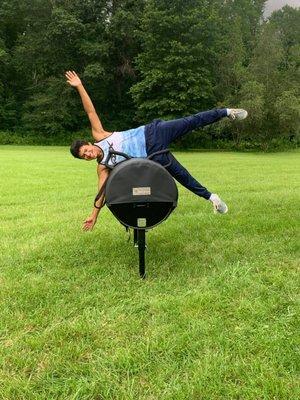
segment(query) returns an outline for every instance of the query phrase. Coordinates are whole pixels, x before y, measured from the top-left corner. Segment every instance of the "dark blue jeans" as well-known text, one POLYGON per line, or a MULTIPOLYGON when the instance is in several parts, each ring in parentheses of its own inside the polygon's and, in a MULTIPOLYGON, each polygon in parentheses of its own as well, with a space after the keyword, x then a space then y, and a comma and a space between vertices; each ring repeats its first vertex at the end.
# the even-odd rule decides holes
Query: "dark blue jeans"
MULTIPOLYGON (((195 129, 214 123, 227 116, 227 109, 216 109, 208 111, 201 112, 194 115, 170 121, 156 120, 145 126, 146 150, 148 156, 160 150, 167 149, 170 143, 183 136, 195 129)), ((153 160, 165 166, 171 160, 171 165, 167 169, 172 176, 181 184, 196 194, 208 200, 211 194, 211 193, 194 178, 190 174, 176 159, 171 153, 166 155, 159 155, 153 158, 153 160)))

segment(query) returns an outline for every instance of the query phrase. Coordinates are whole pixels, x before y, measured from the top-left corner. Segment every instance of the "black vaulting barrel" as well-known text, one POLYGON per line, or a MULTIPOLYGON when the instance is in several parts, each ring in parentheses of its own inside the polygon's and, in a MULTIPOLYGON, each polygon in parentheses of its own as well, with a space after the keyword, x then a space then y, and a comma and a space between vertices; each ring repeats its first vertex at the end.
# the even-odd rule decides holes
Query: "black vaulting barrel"
POLYGON ((153 227, 164 221, 177 206, 178 194, 177 187, 172 177, 163 166, 151 160, 139 158, 133 158, 120 163, 115 166, 110 173, 106 186, 105 192, 106 204, 115 217, 124 225, 131 228, 145 230, 153 227))

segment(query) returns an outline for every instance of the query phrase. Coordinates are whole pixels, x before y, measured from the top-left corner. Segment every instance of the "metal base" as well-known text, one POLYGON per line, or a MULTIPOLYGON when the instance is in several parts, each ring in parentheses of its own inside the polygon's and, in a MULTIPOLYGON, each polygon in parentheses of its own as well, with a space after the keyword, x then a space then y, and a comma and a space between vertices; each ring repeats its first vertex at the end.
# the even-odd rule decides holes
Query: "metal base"
POLYGON ((145 229, 134 229, 134 247, 138 247, 139 255, 139 270, 140 276, 143 280, 144 279, 146 278, 145 265, 145 258, 146 240, 146 236, 145 238, 146 233, 145 229))

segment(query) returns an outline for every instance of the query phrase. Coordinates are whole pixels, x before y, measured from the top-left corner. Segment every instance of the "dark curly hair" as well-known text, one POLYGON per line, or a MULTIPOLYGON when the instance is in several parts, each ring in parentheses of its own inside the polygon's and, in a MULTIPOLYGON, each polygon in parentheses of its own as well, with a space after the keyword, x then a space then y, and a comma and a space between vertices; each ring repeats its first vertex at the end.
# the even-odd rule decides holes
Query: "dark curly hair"
POLYGON ((79 155, 79 152, 80 148, 84 145, 88 145, 89 143, 89 142, 82 140, 76 140, 74 141, 73 141, 70 147, 70 151, 72 155, 76 158, 82 159, 81 158, 79 155))

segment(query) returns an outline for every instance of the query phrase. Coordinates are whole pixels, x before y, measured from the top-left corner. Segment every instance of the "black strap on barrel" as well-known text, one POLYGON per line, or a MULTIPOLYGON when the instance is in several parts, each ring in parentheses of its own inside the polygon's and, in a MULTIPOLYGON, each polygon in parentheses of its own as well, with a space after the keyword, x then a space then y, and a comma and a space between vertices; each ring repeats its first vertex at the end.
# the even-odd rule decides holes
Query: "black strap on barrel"
MULTIPOLYGON (((158 155, 169 153, 171 151, 168 149, 164 149, 153 153, 146 158, 150 160, 154 157, 158 155)), ((169 167, 171 164, 171 160, 165 165, 161 165, 165 168, 169 167)))
MULTIPOLYGON (((109 162, 112 157, 118 155, 128 160, 132 158, 125 153, 120 152, 113 150, 110 149, 107 156, 105 160, 105 165, 108 169, 112 170, 115 166, 119 164, 119 163, 114 164, 116 165, 109 165, 109 162)), ((125 161, 124 159, 122 162, 125 161)))

